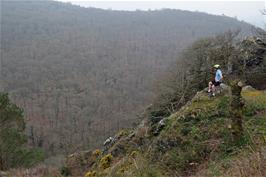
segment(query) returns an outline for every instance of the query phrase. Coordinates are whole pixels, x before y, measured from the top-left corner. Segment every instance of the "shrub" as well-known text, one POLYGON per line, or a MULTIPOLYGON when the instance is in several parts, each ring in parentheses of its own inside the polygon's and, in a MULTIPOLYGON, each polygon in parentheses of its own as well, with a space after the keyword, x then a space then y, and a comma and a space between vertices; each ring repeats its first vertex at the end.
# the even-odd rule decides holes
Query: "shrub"
POLYGON ((107 155, 103 157, 100 161, 100 167, 103 169, 109 168, 111 164, 111 162, 113 158, 114 157, 110 154, 107 154, 107 155))
POLYGON ((102 154, 101 150, 97 149, 93 151, 93 155, 97 157, 101 155, 102 154))
POLYGON ((86 173, 84 177, 96 177, 96 171, 90 171, 86 173))
POLYGON ((129 133, 130 131, 126 129, 121 130, 118 134, 118 138, 122 138, 121 137, 129 135, 129 133))

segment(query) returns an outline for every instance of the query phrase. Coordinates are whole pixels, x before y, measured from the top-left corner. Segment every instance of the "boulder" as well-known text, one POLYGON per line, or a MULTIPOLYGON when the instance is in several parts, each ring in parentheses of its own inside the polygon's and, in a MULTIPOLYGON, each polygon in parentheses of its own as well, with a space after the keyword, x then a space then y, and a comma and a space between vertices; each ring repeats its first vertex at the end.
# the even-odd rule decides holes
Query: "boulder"
POLYGON ((154 135, 158 135, 166 125, 166 119, 168 118, 165 118, 161 120, 160 121, 157 126, 156 131, 155 129, 154 135))
POLYGON ((114 142, 114 138, 112 137, 110 137, 106 139, 103 145, 106 146, 108 146, 114 142))
POLYGON ((220 86, 223 90, 228 90, 229 88, 229 86, 223 83, 221 83, 220 86))
POLYGON ((242 88, 242 91, 255 91, 256 89, 249 85, 245 86, 242 88))
POLYGON ((0 177, 8 177, 9 175, 7 172, 1 171, 0 172, 0 177))

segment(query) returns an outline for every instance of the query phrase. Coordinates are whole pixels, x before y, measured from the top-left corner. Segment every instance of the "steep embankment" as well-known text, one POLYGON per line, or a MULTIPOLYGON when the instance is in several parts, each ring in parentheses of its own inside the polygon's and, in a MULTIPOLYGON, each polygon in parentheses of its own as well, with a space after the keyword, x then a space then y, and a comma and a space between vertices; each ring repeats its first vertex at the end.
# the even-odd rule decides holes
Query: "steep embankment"
POLYGON ((245 103, 242 113, 244 118, 243 123, 244 130, 243 137, 236 141, 232 140, 231 130, 232 126, 230 111, 230 102, 231 98, 228 87, 219 95, 213 98, 208 97, 204 91, 196 93, 198 94, 177 112, 157 124, 158 131, 156 135, 151 134, 149 120, 148 116, 139 127, 134 130, 126 130, 122 131, 115 136, 113 143, 110 143, 103 152, 98 150, 73 154, 68 157, 66 164, 65 172, 70 172, 74 176, 84 176, 88 177, 97 176, 145 176, 149 177, 154 176, 246 176, 263 176, 266 172, 265 166, 266 160, 266 92, 253 89, 250 87, 243 87, 242 93, 245 103))

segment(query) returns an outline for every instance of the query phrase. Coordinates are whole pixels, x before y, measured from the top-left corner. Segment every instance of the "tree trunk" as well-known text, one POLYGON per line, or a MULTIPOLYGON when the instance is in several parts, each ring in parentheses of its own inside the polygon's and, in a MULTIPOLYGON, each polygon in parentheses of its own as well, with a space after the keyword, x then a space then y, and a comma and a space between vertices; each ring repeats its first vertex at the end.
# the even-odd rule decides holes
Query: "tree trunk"
POLYGON ((240 82, 236 80, 235 80, 231 82, 231 89, 232 95, 230 107, 231 107, 230 113, 231 112, 232 127, 231 132, 232 130, 232 135, 234 140, 237 140, 242 136, 243 132, 243 126, 242 124, 243 120, 242 109, 244 105, 243 98, 242 100, 241 94, 242 86, 239 84, 240 82))

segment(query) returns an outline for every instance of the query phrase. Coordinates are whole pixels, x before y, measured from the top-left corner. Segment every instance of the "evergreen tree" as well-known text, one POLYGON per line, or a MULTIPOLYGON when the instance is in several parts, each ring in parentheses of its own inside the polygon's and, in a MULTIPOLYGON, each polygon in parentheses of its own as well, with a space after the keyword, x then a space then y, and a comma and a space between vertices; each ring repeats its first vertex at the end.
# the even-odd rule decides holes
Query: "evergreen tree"
POLYGON ((43 159, 43 155, 42 151, 29 149, 24 146, 27 141, 27 139, 23 132, 25 128, 25 123, 23 117, 23 110, 16 105, 11 102, 8 96, 8 94, 4 93, 0 93, 0 170, 5 170, 9 168, 21 166, 30 166, 43 159))

